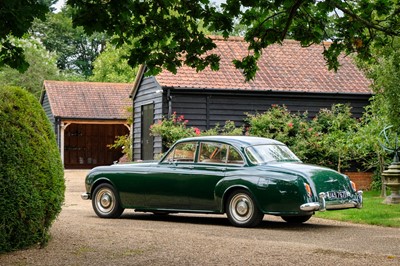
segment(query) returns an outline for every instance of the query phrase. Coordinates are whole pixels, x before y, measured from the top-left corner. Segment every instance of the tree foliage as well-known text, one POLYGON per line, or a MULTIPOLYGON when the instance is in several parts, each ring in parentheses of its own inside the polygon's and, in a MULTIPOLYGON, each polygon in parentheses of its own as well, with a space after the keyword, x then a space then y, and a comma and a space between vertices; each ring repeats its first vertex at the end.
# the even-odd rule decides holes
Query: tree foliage
POLYGON ((14 0, 12 1, 0 1, 0 20, 2 21, 2 25, 0 28, 0 67, 7 65, 13 68, 15 68, 22 72, 27 69, 29 65, 25 58, 22 48, 18 46, 10 40, 10 37, 16 37, 18 38, 23 37, 31 26, 34 19, 37 18, 43 20, 45 19, 45 14, 50 11, 50 6, 56 2, 56 0, 14 0))
POLYGON ((133 68, 129 66, 127 57, 129 52, 129 48, 126 44, 118 48, 111 44, 107 44, 105 49, 95 60, 93 64, 93 75, 89 77, 89 81, 104 82, 123 82, 121 83, 133 82, 136 76, 137 68, 133 68))
POLYGON ((199 28, 199 22, 212 32, 221 32, 226 38, 236 30, 235 23, 245 26, 244 37, 248 43, 249 55, 234 62, 236 67, 242 69, 247 80, 254 78, 257 68, 257 60, 260 56, 263 48, 275 43, 280 43, 286 38, 291 38, 299 41, 305 46, 331 39, 332 44, 325 48, 324 55, 330 68, 337 69, 339 65, 337 58, 341 52, 351 53, 356 52, 360 58, 369 58, 372 44, 381 46, 390 43, 392 38, 400 35, 400 3, 396 0, 284 0, 262 0, 258 1, 240 0, 228 0, 218 8, 208 0, 187 1, 173 0, 114 1, 68 0, 67 4, 74 7, 73 21, 75 25, 82 25, 89 33, 106 31, 116 35, 115 42, 119 45, 130 42, 135 37, 135 44, 130 51, 129 64, 133 66, 144 63, 150 68, 149 74, 155 74, 163 68, 175 73, 182 63, 202 71, 207 66, 214 70, 219 68, 219 56, 210 52, 215 46, 212 39, 199 28))
POLYGON ((374 80, 374 89, 377 94, 381 94, 385 99, 383 103, 386 107, 387 112, 386 114, 388 118, 390 124, 394 126, 394 129, 400 133, 400 50, 399 52, 400 44, 400 39, 398 44, 392 51, 392 52, 384 56, 379 57, 376 64, 373 67, 371 71, 371 75, 374 80))
POLYGON ((35 40, 31 39, 20 39, 14 38, 9 40, 17 46, 22 48, 27 62, 29 65, 28 69, 23 73, 21 73, 17 70, 8 66, 0 67, 0 86, 16 86, 21 87, 30 92, 38 99, 42 90, 44 80, 56 80, 60 78, 59 71, 56 65, 56 55, 45 50, 42 44, 35 40))
POLYGON ((91 34, 86 34, 82 27, 72 27, 71 9, 66 7, 62 9, 60 13, 47 13, 45 21, 35 20, 30 31, 32 36, 40 40, 48 51, 57 53, 57 65, 60 70, 67 73, 75 73, 87 77, 92 75, 93 64, 98 55, 104 50, 108 37, 103 33, 94 32, 91 34))

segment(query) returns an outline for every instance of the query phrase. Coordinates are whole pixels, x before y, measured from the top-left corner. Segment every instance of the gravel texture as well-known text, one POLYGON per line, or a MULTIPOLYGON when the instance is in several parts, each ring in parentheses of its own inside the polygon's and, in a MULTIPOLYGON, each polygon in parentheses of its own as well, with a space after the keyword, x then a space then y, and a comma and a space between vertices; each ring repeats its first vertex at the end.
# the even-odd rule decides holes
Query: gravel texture
POLYGON ((130 210, 124 212, 120 219, 99 219, 93 212, 90 201, 81 200, 80 195, 84 190, 84 178, 87 171, 67 170, 65 174, 67 188, 65 204, 61 213, 51 229, 52 238, 47 247, 40 249, 36 247, 26 250, 0 255, 0 265, 156 265, 308 265, 312 264, 323 265, 400 265, 400 229, 361 225, 312 218, 303 225, 289 225, 278 217, 266 216, 259 227, 251 229, 242 229, 231 226, 224 215, 207 215, 177 214, 165 216, 158 216, 148 213, 136 213, 130 210))

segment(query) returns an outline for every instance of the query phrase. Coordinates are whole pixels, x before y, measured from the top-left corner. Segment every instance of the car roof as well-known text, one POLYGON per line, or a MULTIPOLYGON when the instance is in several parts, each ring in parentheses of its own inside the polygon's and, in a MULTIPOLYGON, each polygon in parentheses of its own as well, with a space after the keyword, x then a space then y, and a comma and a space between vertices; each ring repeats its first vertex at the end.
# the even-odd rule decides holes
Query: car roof
POLYGON ((255 145, 273 145, 271 144, 280 145, 284 145, 283 143, 276 140, 271 139, 267 138, 250 136, 204 136, 202 137, 195 137, 187 138, 179 140, 179 142, 186 141, 215 141, 228 143, 237 146, 246 146, 244 147, 255 145))

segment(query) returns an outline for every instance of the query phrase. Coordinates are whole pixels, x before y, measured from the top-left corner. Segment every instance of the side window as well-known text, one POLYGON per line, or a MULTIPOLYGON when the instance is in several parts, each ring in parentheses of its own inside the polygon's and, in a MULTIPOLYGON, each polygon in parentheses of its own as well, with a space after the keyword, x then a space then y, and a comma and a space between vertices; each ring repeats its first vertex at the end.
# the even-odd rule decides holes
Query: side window
POLYGON ((194 162, 194 159, 197 145, 196 142, 189 142, 185 143, 181 143, 175 146, 175 148, 169 153, 164 161, 167 161, 172 162, 170 161, 179 162, 194 162))
POLYGON ((244 164, 243 158, 241 156, 237 150, 231 146, 229 146, 229 152, 228 159, 227 163, 230 164, 244 164))
POLYGON ((222 164, 220 163, 237 164, 242 164, 244 163, 243 159, 239 153, 235 148, 230 145, 218 143, 209 143, 205 142, 200 144, 200 152, 198 161, 201 163, 215 163, 222 164))
POLYGON ((202 163, 226 163, 227 153, 227 145, 219 143, 205 142, 201 143, 200 150, 199 159, 198 161, 202 163))

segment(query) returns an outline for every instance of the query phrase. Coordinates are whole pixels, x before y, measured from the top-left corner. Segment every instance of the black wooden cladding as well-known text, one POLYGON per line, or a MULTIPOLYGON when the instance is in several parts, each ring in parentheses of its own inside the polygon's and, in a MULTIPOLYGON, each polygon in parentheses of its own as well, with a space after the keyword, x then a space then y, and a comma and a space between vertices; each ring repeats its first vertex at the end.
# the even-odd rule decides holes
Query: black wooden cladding
MULTIPOLYGON (((249 93, 231 92, 222 91, 218 92, 201 92, 177 90, 171 90, 172 102, 172 112, 176 112, 179 115, 184 115, 185 119, 189 120, 188 125, 198 127, 203 130, 211 128, 218 124, 222 126, 227 120, 234 121, 237 126, 243 125, 247 116, 246 113, 252 114, 265 112, 273 105, 284 105, 293 113, 301 113, 308 112, 308 117, 313 118, 321 109, 325 108, 330 109, 333 104, 344 103, 349 103, 352 107, 352 115, 357 118, 361 117, 365 106, 368 105, 371 95, 361 94, 328 94, 306 93, 291 93, 253 92, 249 93)), ((164 117, 168 114, 168 103, 164 100, 163 109, 164 117)))

